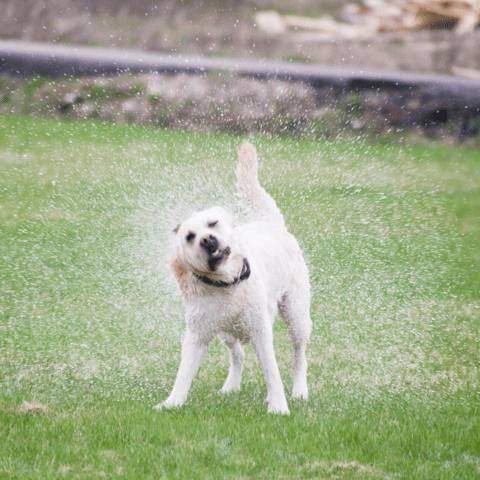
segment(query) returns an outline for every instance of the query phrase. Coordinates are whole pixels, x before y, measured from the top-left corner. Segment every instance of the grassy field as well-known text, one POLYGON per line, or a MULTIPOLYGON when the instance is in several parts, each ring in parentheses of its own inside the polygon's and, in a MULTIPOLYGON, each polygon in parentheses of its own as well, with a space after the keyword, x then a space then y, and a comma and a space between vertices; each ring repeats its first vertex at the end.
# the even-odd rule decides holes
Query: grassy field
MULTIPOLYGON (((228 353, 218 341, 213 342, 183 408, 161 413, 150 408, 167 397, 178 369, 184 320, 183 303, 167 264, 172 228, 191 211, 215 204, 225 205, 241 217, 234 192, 235 147, 242 141, 239 137, 191 134, 97 123, 65 123, 18 117, 0 117, 0 479, 98 478, 167 479, 184 478, 480 479, 480 153, 452 148, 410 148, 362 143, 325 143, 254 137, 261 159, 260 179, 284 213, 290 230, 299 239, 311 271, 313 334, 308 348, 310 397, 307 403, 288 398, 291 416, 267 415, 265 381, 251 346, 247 347, 243 386, 239 393, 223 396, 218 393, 228 372, 228 353)), ((291 349, 283 323, 275 324, 275 350, 287 393, 291 388, 291 349)))

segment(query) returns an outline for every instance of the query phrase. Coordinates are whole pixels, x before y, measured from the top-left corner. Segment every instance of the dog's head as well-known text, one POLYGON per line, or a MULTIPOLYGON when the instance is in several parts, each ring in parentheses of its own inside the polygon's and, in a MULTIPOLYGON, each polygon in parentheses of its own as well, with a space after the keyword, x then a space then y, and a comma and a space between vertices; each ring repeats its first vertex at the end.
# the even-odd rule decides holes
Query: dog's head
POLYGON ((175 265, 179 264, 199 276, 205 276, 213 280, 230 281, 237 276, 243 262, 243 257, 239 251, 234 234, 235 226, 233 216, 222 207, 214 207, 207 210, 194 214, 174 230, 176 234, 176 242, 173 254, 172 265, 178 278, 175 265))

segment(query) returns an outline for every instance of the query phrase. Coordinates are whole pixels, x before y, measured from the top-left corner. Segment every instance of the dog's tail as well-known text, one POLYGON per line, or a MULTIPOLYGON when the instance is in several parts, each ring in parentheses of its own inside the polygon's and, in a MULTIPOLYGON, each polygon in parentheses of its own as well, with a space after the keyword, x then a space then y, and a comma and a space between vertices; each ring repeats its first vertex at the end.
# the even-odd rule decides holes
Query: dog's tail
POLYGON ((240 196, 243 205, 247 210, 250 215, 252 221, 264 221, 279 224, 284 226, 284 218, 273 199, 264 189, 260 184, 258 180, 258 164, 256 148, 250 142, 245 142, 237 149, 238 157, 238 163, 236 171, 237 178, 237 182, 236 186, 240 196))

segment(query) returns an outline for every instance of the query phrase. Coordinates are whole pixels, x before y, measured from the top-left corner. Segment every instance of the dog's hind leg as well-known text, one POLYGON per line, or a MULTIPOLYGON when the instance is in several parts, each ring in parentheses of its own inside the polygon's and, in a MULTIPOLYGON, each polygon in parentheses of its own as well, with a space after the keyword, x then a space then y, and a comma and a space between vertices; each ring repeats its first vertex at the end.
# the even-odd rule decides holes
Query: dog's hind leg
POLYGON ((256 333, 251 335, 251 341, 258 357, 267 383, 267 397, 266 401, 269 413, 290 414, 288 407, 280 374, 276 360, 273 345, 273 336, 269 318, 260 329, 256 333))
POLYGON ((229 350, 230 362, 229 372, 225 383, 220 391, 223 393, 228 393, 240 389, 245 355, 244 352, 243 347, 240 341, 228 335, 220 335, 220 339, 229 350))
POLYGON ((307 371, 306 347, 311 331, 311 321, 309 311, 309 295, 296 295, 292 292, 288 292, 279 304, 279 313, 287 325, 288 333, 292 343, 293 351, 293 379, 292 398, 308 399, 307 371))

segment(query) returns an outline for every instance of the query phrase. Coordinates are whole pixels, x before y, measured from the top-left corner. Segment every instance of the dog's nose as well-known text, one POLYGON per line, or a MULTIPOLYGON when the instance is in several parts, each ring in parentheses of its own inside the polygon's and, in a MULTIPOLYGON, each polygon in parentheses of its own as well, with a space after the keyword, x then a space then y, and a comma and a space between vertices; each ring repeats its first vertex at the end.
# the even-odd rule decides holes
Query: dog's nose
POLYGON ((210 234, 202 238, 200 242, 201 246, 209 253, 211 254, 218 250, 219 244, 218 240, 214 235, 210 234))

